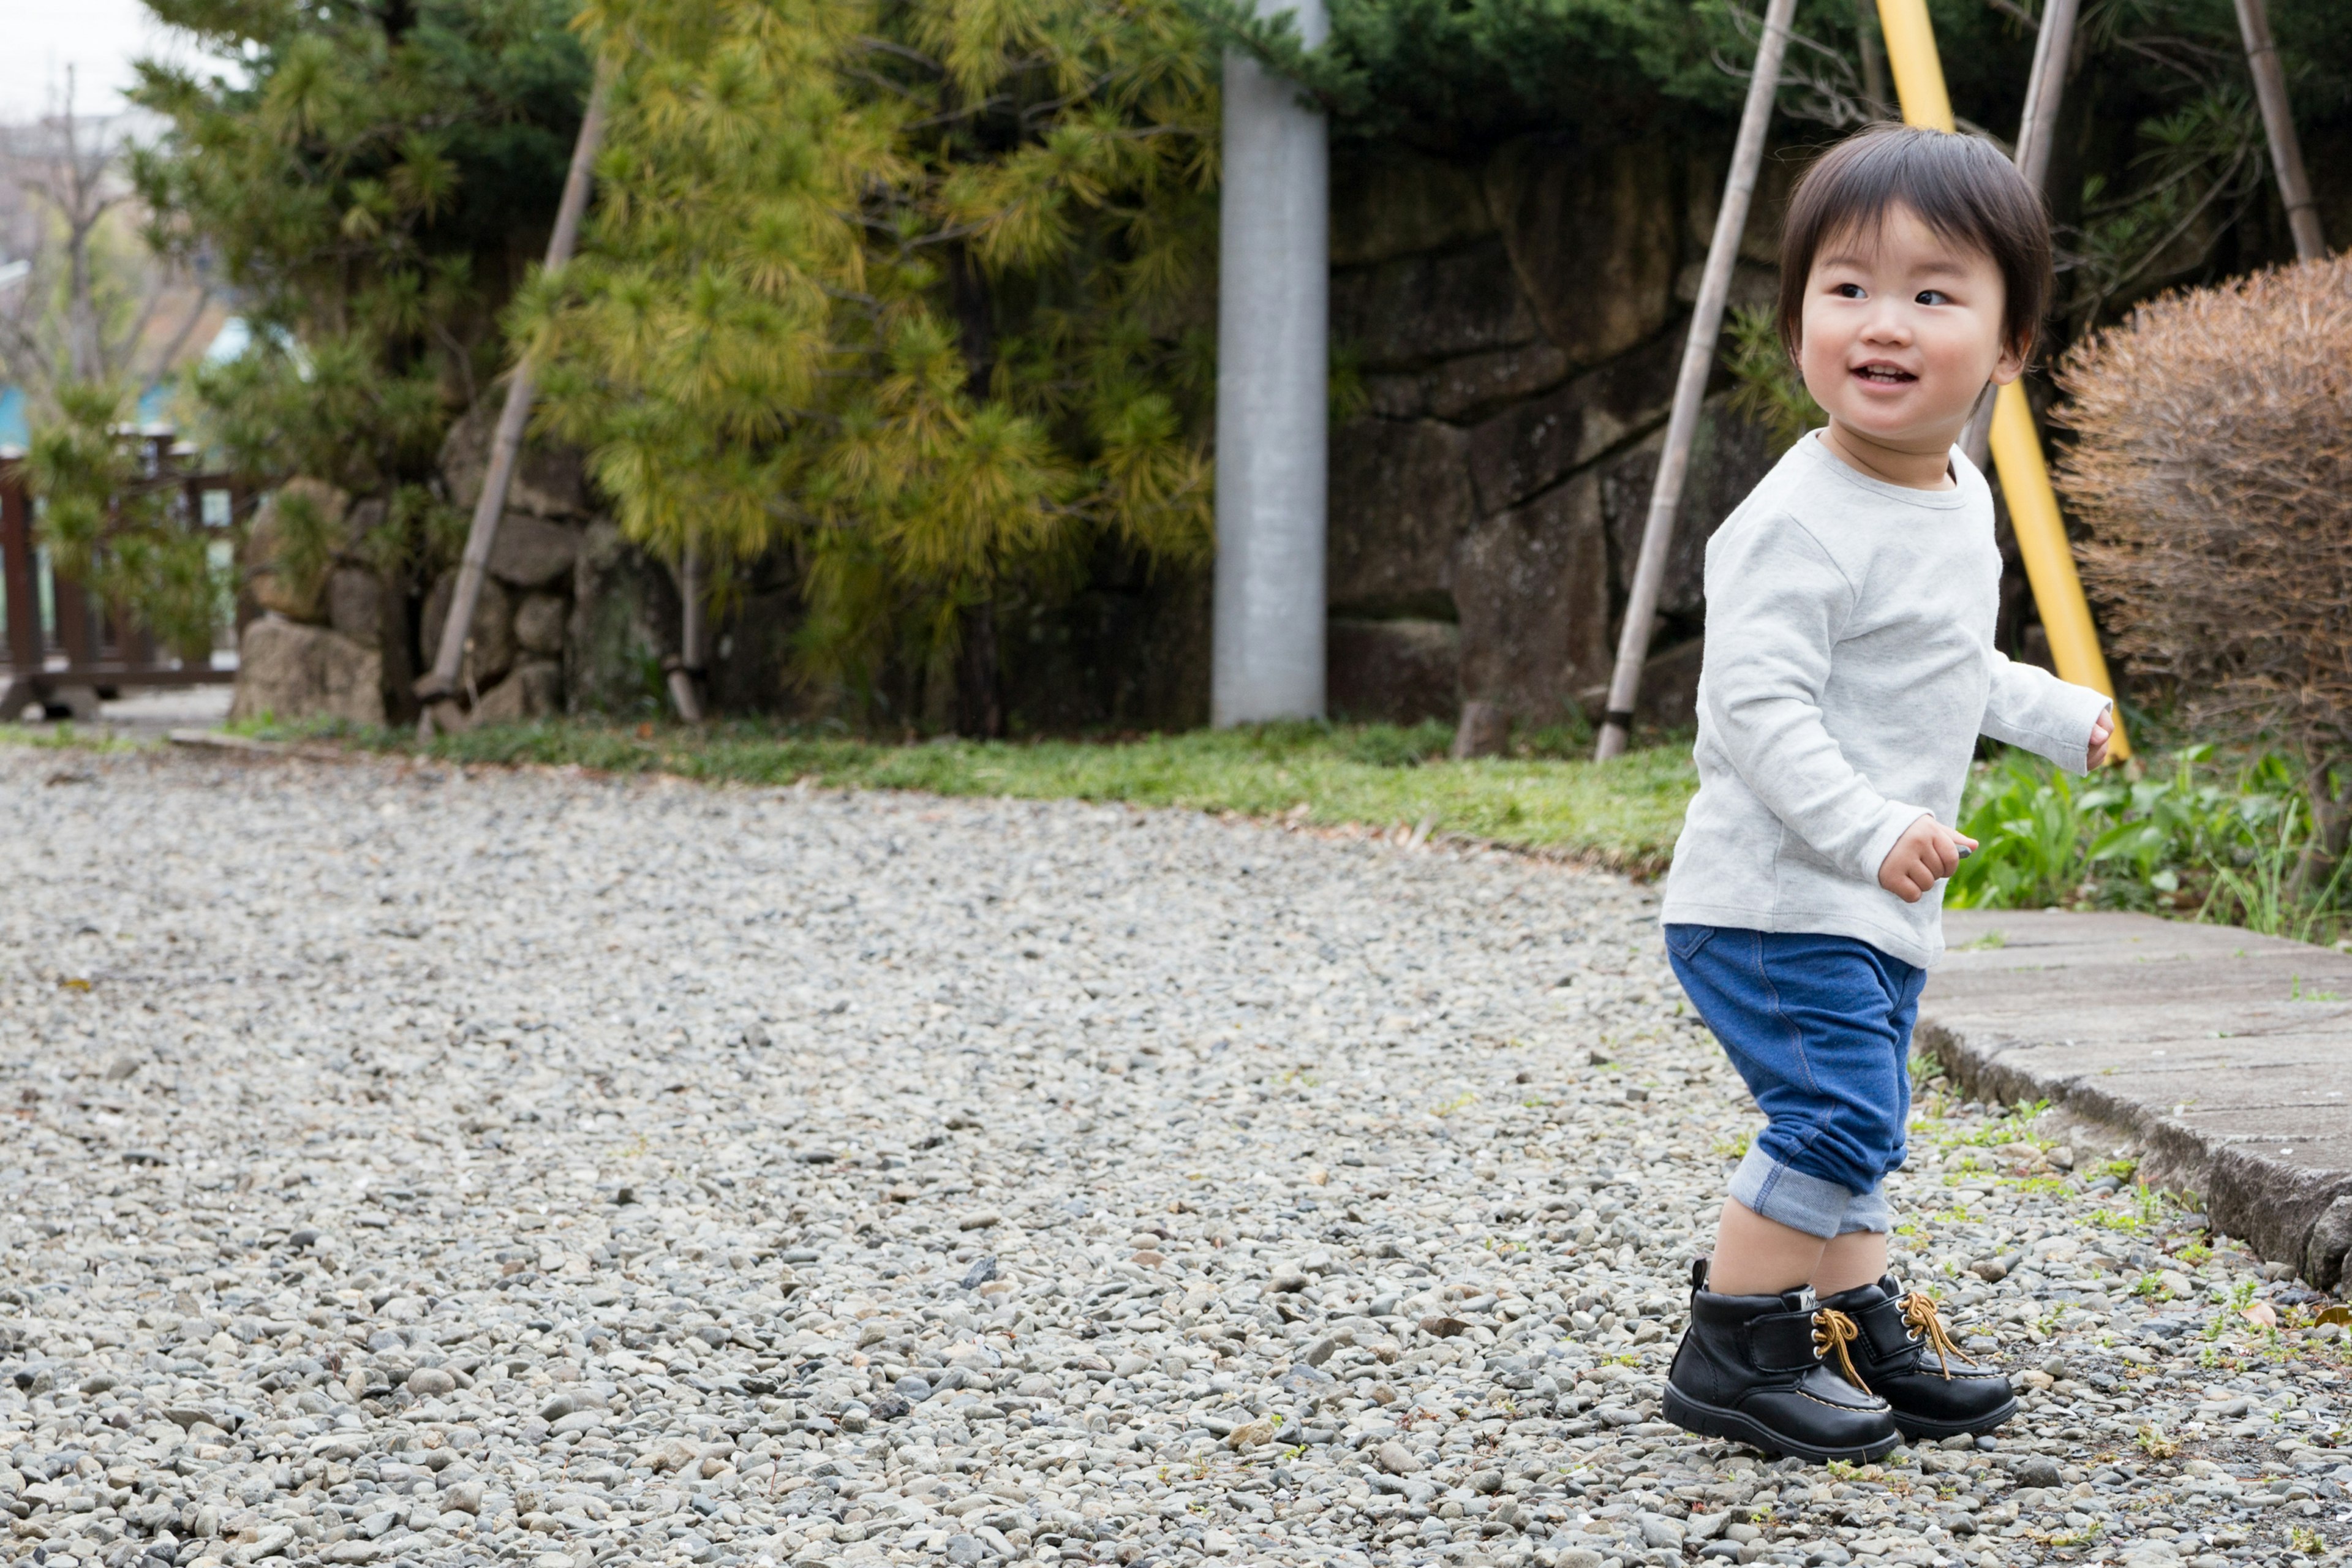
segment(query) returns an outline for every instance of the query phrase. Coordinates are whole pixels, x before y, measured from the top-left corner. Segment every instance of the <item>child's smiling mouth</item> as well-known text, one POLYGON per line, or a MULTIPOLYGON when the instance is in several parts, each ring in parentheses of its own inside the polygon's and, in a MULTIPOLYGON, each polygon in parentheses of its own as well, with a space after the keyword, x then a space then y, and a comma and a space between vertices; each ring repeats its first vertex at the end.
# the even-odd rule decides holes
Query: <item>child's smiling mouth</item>
POLYGON ((1853 368, 1851 374, 1874 384, 1891 386, 1915 382, 1919 378, 1916 374, 1886 362, 1872 361, 1853 368))

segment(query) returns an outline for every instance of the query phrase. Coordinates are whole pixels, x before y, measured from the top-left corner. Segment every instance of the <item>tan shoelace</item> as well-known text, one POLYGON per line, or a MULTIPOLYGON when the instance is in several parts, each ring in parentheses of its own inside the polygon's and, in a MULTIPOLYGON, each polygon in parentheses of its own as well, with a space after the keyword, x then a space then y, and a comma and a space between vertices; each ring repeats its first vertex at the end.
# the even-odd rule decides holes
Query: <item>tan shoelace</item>
POLYGON ((1913 1290, 1902 1300, 1902 1314, 1906 1326, 1937 1352, 1942 1374, 1947 1381, 1950 1380, 1949 1359, 1956 1358, 1969 1365, 1976 1364, 1954 1342, 1940 1320, 1935 1300, 1925 1295, 1913 1290))
POLYGON ((1848 1348, 1859 1336, 1858 1325, 1849 1316, 1835 1309, 1821 1308, 1813 1315, 1812 1342, 1818 1358, 1827 1361, 1833 1353, 1843 1377, 1864 1394, 1872 1392, 1853 1364, 1848 1348))

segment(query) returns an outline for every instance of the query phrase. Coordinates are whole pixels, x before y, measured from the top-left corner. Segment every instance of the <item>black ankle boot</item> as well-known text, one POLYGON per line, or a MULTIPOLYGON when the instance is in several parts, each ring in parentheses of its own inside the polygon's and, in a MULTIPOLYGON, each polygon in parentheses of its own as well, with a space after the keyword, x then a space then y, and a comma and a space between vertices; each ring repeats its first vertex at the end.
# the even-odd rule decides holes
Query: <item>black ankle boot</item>
POLYGON ((1820 1306, 1844 1313, 1862 1331, 1851 1352, 1864 1383, 1891 1405, 1895 1421, 1907 1439, 1930 1438, 1989 1432, 2014 1415, 2019 1405, 2006 1376, 1998 1370, 1978 1366, 1958 1349, 1939 1319, 1935 1301, 1921 1293, 1906 1293, 1891 1273, 1874 1284, 1858 1287, 1822 1300, 1820 1306))
POLYGON ((1662 1405, 1665 1417, 1692 1433, 1739 1441, 1769 1453, 1794 1455, 1818 1462, 1874 1460, 1901 1441, 1888 1404, 1835 1369, 1853 1370, 1845 1353, 1857 1331, 1847 1316, 1815 1304, 1809 1287, 1780 1295, 1730 1296, 1706 1291, 1707 1258, 1694 1262, 1690 1321, 1671 1367, 1662 1405))

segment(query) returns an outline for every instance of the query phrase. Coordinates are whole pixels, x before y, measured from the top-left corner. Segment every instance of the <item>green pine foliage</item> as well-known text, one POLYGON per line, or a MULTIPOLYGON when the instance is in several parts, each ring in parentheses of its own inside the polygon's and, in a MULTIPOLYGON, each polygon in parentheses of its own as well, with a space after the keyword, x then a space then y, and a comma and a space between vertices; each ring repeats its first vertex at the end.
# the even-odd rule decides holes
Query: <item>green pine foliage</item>
POLYGON ((698 547, 720 576, 781 545, 798 555, 809 616, 801 645, 809 679, 878 717, 897 671, 936 678, 1003 604, 1066 592, 1106 542, 1172 563, 1201 560, 1210 541, 1208 428, 1215 166, 1213 62, 1194 23, 1167 0, 597 0, 582 19, 614 79, 612 133, 598 172, 598 204, 580 261, 526 298, 518 331, 545 357, 546 425, 584 447, 627 534, 667 557, 698 547))
POLYGON ((34 430, 28 461, 35 490, 42 499, 40 538, 60 575, 88 589, 100 605, 133 608, 159 642, 193 665, 209 662, 214 626, 224 610, 222 585, 211 571, 205 538, 174 518, 175 487, 170 480, 152 481, 142 471, 142 453, 116 433, 133 412, 130 395, 115 385, 88 380, 63 384, 34 430))
POLYGON ((157 247, 205 261, 236 291, 256 346, 238 362, 202 372, 194 387, 207 441, 237 470, 262 482, 302 473, 390 503, 391 532, 374 542, 389 563, 430 569, 456 533, 425 486, 447 426, 495 376, 504 354, 497 317, 551 222, 587 87, 587 57, 569 30, 566 0, 393 0, 387 4, 254 4, 247 0, 148 0, 151 12, 199 46, 195 63, 143 62, 136 100, 165 117, 169 130, 131 165, 157 247))

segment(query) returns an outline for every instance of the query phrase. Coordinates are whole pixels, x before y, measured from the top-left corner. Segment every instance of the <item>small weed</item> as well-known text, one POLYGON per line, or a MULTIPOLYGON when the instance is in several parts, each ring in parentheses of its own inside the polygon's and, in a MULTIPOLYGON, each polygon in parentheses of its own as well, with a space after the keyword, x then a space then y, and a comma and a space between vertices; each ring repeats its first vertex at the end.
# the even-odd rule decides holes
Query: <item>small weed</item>
POLYGON ((1465 1109, 1475 1102, 1477 1097, 1474 1091, 1465 1090, 1451 1100, 1432 1108, 1431 1114, 1443 1118, 1465 1109))
POLYGON ((2004 949, 2008 943, 2005 933, 1997 928, 1984 932, 1962 945, 1958 951, 1997 951, 2004 949))
POLYGON ((1732 1137, 1717 1140, 1714 1146, 1715 1152, 1727 1161, 1735 1162, 1744 1159, 1751 1142, 1751 1134, 1744 1132, 1732 1137))
POLYGON ((2337 992, 2315 989, 2307 991, 2301 986, 2299 975, 2291 975, 2291 1000, 2301 1002, 2331 1002, 2342 1000, 2341 994, 2337 992))
POLYGON ((2152 1459, 2168 1459, 2177 1455, 2179 1448, 2179 1441, 2164 1432, 2160 1426, 2149 1424, 2140 1426, 2136 1438, 2138 1447, 2152 1459))
POLYGON ((2319 1556, 2326 1549, 2326 1542, 2317 1531, 2310 1527, 2298 1525, 2293 1528, 2291 1534, 2292 1547, 2297 1553, 2307 1556, 2319 1556))

